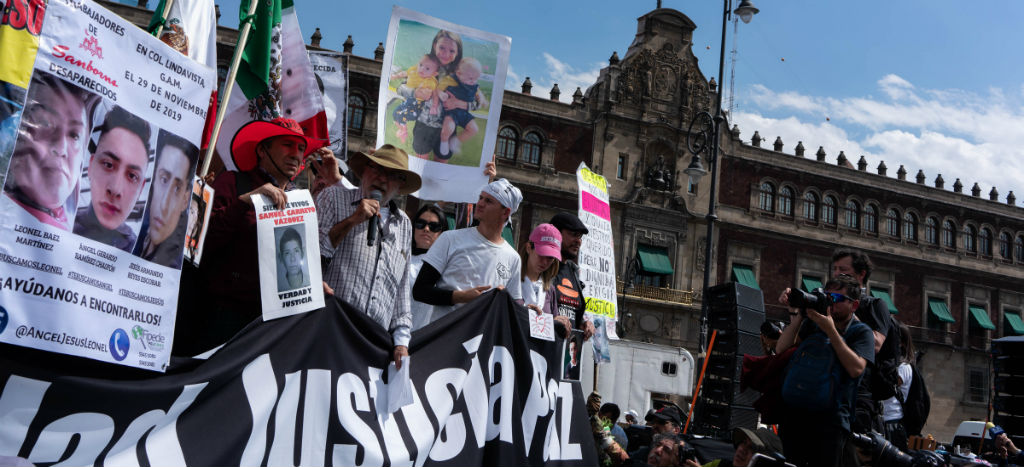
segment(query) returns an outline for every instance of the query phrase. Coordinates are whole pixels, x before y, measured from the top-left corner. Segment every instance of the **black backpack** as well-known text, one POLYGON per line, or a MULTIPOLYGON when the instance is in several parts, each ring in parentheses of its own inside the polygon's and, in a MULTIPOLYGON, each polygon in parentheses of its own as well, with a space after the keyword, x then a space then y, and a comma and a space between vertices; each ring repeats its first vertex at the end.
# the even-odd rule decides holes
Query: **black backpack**
MULTIPOLYGON (((912 364, 912 381, 905 401, 901 401, 903 412, 903 417, 902 421, 907 435, 920 435, 923 428, 928 418, 930 410, 930 396, 924 380, 919 371, 912 364)), ((897 392, 897 398, 901 399, 902 393, 897 392)))

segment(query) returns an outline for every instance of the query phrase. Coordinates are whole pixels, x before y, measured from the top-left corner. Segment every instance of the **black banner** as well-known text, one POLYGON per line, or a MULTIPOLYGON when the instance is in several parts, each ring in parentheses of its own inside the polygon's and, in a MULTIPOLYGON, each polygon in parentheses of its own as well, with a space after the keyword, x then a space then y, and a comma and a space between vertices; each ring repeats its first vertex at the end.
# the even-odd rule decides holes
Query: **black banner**
POLYGON ((21 456, 38 465, 384 465, 595 465, 596 455, 579 384, 558 381, 560 343, 529 338, 526 310, 513 304, 506 292, 492 292, 413 335, 410 351, 414 403, 386 415, 387 369, 391 351, 390 335, 364 315, 331 298, 326 309, 249 326, 208 360, 178 359, 164 375, 8 345, 0 345, 0 456, 21 456))

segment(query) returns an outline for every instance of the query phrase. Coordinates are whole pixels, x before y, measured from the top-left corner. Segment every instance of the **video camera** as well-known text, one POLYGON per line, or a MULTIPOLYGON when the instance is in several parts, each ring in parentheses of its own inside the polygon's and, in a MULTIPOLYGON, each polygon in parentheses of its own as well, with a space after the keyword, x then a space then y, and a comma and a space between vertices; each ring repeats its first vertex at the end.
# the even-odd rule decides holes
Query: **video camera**
POLYGON ((812 309, 823 315, 827 314, 827 310, 833 303, 832 297, 822 288, 816 288, 809 292, 805 292, 796 288, 791 288, 788 299, 790 306, 800 309, 801 313, 804 313, 806 309, 812 309))
POLYGON ((939 467, 947 465, 944 458, 939 454, 933 451, 919 450, 912 456, 901 451, 893 445, 877 432, 872 432, 868 434, 853 433, 852 436, 854 444, 872 454, 873 464, 882 467, 939 467))

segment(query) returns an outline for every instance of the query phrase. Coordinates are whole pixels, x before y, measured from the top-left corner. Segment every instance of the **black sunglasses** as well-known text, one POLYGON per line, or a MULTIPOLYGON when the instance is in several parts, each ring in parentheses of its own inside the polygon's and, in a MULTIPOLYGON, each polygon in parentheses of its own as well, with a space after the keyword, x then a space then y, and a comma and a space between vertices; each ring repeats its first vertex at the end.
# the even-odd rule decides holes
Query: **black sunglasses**
POLYGON ((423 219, 417 219, 414 223, 414 227, 417 229, 429 228, 430 231, 435 232, 441 232, 443 229, 443 224, 439 222, 429 222, 423 219))

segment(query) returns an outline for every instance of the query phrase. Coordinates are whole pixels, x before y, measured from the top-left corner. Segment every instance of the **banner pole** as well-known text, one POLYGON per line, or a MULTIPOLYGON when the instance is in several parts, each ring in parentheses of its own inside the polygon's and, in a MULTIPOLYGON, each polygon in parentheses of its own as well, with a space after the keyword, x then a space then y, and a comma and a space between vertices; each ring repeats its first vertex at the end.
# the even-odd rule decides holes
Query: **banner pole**
MULTIPOLYGON (((224 93, 217 108, 216 121, 211 135, 210 142, 204 157, 200 173, 200 178, 205 178, 209 170, 211 161, 225 116, 224 111, 224 107, 229 103, 232 90, 237 74, 237 69, 240 64, 243 51, 251 29, 251 21, 247 20, 242 24, 235 50, 224 87, 224 93)), ((246 18, 251 18, 255 13, 258 4, 258 0, 250 0, 249 8, 246 18)))
POLYGON ((705 356, 701 371, 693 396, 691 400, 690 407, 686 423, 683 430, 683 434, 687 434, 691 421, 694 408, 697 402, 697 398, 699 394, 702 382, 704 378, 706 369, 717 335, 717 330, 713 330, 705 356))
POLYGON ((594 366, 592 386, 594 392, 597 392, 598 387, 599 373, 599 364, 595 361, 593 364, 594 366))
POLYGON ((157 27, 153 32, 153 36, 159 39, 161 34, 164 27, 164 23, 175 0, 166 0, 164 7, 160 13, 161 21, 157 27))

